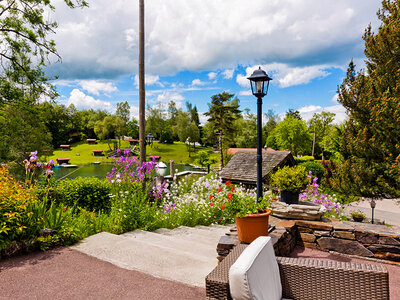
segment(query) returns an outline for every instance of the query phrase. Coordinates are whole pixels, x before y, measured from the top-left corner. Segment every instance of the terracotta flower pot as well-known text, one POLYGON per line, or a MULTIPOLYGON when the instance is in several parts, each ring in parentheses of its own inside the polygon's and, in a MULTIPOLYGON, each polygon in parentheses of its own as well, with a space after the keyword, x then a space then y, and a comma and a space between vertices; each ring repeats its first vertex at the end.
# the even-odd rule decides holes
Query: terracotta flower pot
POLYGON ((235 217, 235 221, 236 223, 238 236, 239 240, 246 243, 250 243, 260 236, 268 236, 268 231, 269 215, 271 214, 271 210, 266 210, 268 211, 264 213, 247 215, 246 217, 235 217))

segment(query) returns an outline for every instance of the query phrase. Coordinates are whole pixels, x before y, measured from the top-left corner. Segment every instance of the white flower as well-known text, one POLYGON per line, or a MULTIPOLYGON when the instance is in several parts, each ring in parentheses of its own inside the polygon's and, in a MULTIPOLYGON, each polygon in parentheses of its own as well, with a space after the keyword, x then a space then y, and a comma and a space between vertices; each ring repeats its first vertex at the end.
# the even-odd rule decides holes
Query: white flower
POLYGON ((119 212, 122 212, 122 209, 119 209, 119 212))

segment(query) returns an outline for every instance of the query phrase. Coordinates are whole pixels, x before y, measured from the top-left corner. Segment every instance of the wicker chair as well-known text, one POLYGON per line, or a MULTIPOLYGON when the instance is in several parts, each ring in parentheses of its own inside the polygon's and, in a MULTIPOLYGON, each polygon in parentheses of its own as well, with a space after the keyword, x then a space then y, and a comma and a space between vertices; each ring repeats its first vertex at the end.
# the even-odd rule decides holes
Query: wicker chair
MULTIPOLYGON (((303 259, 283 257, 277 257, 283 293, 283 298, 306 300, 327 300, 338 299, 342 300, 349 299, 374 299, 378 300, 389 299, 389 282, 388 271, 382 265, 357 264, 309 259, 303 259)), ((229 269, 247 246, 242 243, 234 248, 228 256, 206 277, 206 299, 231 299, 229 283, 229 269)))

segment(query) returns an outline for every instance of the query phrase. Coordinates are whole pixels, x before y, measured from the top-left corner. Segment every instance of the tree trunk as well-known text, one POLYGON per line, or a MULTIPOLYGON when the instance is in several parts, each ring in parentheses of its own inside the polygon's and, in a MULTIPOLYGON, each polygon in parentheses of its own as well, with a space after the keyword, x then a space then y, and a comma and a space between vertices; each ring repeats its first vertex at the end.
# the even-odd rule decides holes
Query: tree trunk
POLYGON ((223 155, 222 142, 222 133, 220 130, 219 137, 219 143, 220 157, 220 161, 221 169, 225 168, 224 167, 223 155))

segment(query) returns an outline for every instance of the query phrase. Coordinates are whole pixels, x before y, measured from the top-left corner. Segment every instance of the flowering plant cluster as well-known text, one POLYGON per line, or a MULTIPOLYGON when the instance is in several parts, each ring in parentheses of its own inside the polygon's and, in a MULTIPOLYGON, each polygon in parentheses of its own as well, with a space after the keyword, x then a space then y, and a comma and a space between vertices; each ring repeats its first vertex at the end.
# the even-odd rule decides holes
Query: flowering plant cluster
POLYGON ((264 195, 263 199, 257 203, 256 200, 256 190, 249 190, 242 187, 238 188, 229 181, 226 181, 224 185, 219 187, 214 193, 210 195, 210 200, 209 205, 226 211, 224 212, 230 216, 240 217, 244 217, 250 214, 256 214, 266 212, 270 204, 271 199, 269 195, 264 195))
POLYGON ((350 214, 353 218, 357 218, 362 219, 366 218, 366 217, 365 213, 360 210, 354 210, 350 212, 350 214))
POLYGON ((325 216, 330 217, 340 217, 341 214, 340 205, 334 195, 332 196, 328 194, 321 193, 319 189, 319 184, 317 183, 318 179, 317 177, 312 178, 312 172, 310 171, 307 177, 308 177, 309 182, 304 192, 300 194, 299 199, 305 201, 311 201, 311 202, 323 205, 327 211, 325 216))
POLYGON ((37 162, 37 151, 33 151, 35 152, 31 152, 29 156, 29 160, 24 159, 26 160, 23 161, 25 168, 26 179, 25 181, 27 185, 31 185, 36 181, 39 174, 43 171, 44 171, 43 175, 45 176, 47 183, 48 183, 53 173, 52 169, 54 166, 54 160, 50 159, 48 163, 43 164, 39 162, 37 162))

